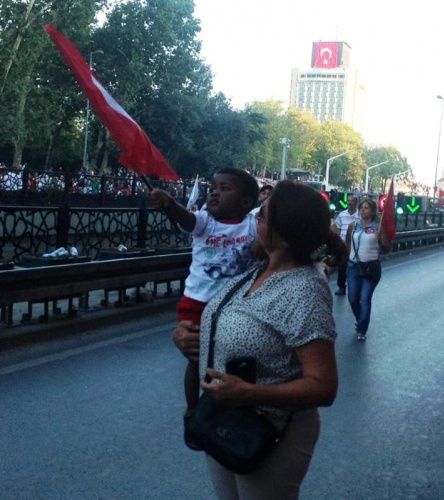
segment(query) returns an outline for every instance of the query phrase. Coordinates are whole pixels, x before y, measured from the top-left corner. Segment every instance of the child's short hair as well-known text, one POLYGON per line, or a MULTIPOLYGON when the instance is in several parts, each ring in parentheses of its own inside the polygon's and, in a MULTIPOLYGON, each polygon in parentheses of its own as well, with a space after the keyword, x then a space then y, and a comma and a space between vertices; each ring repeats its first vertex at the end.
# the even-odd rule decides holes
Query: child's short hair
POLYGON ((259 195, 259 187, 257 182, 255 178, 250 174, 238 168, 232 167, 225 167, 215 172, 215 175, 220 174, 226 174, 236 176, 240 181, 241 186, 244 197, 251 198, 253 207, 256 203, 259 195))

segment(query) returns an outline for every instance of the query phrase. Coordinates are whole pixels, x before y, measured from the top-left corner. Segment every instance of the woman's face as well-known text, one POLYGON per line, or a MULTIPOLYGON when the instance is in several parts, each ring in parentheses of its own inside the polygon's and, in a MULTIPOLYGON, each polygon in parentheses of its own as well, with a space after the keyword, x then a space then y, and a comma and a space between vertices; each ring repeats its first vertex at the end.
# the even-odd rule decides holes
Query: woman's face
POLYGON ((374 214, 373 210, 368 203, 364 202, 361 206, 360 211, 359 209, 360 215, 360 217, 363 219, 369 219, 373 218, 374 214))

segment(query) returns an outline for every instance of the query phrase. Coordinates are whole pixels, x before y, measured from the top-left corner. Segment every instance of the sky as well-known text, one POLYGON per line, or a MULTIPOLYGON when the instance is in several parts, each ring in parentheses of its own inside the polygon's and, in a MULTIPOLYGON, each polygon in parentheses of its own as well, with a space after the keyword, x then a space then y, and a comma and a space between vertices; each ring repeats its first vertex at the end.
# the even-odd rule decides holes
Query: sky
MULTIPOLYGON (((195 0, 195 17, 200 20, 201 27, 202 55, 214 73, 214 90, 225 94, 235 108, 241 109, 249 102, 271 99, 279 100, 288 105, 292 68, 310 69, 312 41, 343 41, 351 46, 351 66, 359 71, 359 78, 366 90, 366 119, 363 137, 366 145, 395 146, 412 167, 416 181, 433 186, 439 146, 441 117, 444 103, 436 95, 444 95, 444 9, 440 0, 249 0, 195 0)), ((438 178, 444 175, 444 140, 439 151, 438 178)))

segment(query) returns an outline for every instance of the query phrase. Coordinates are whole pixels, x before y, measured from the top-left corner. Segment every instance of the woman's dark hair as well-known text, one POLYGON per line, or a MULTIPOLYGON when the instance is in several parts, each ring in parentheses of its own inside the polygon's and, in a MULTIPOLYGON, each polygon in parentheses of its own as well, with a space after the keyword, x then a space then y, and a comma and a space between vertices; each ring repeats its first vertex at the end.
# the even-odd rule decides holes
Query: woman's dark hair
POLYGON ((313 254, 325 245, 325 252, 328 256, 327 264, 335 266, 345 263, 347 256, 347 248, 338 235, 330 230, 331 220, 330 209, 325 199, 320 192, 305 184, 285 180, 277 183, 268 201, 267 222, 269 229, 268 244, 273 247, 273 236, 279 235, 288 245, 291 255, 297 264, 307 264, 313 262, 313 254))
POLYGON ((247 172, 243 170, 233 167, 226 167, 220 169, 216 171, 214 175, 222 174, 226 174, 236 176, 240 181, 242 192, 244 197, 252 199, 252 207, 256 204, 259 194, 259 187, 257 182, 255 178, 247 172))
POLYGON ((377 209, 377 205, 375 201, 373 199, 369 198, 365 198, 363 199, 362 199, 358 206, 358 209, 362 209, 361 208, 364 203, 367 203, 371 210, 373 215, 372 216, 372 221, 376 221, 378 220, 377 209))

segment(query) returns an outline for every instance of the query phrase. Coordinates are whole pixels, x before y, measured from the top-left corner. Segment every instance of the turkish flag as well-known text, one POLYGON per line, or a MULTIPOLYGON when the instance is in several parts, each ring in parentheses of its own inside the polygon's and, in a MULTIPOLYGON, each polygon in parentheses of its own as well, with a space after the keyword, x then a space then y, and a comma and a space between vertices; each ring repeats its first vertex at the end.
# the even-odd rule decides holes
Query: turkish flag
POLYGON ((394 178, 392 180, 387 197, 385 201, 382 217, 381 223, 385 233, 388 239, 392 241, 396 239, 396 229, 395 210, 394 187, 394 178))
POLYGON ((122 165, 132 170, 141 176, 154 176, 166 180, 180 180, 179 176, 169 165, 158 149, 152 143, 147 135, 141 128, 112 97, 102 86, 97 79, 75 45, 51 24, 47 24, 43 27, 51 37, 54 43, 74 75, 78 83, 86 95, 92 107, 109 132, 111 136, 122 151, 119 161, 122 165))
POLYGON ((320 68, 337 68, 339 60, 339 44, 335 42, 316 42, 315 44, 313 67, 320 68))

